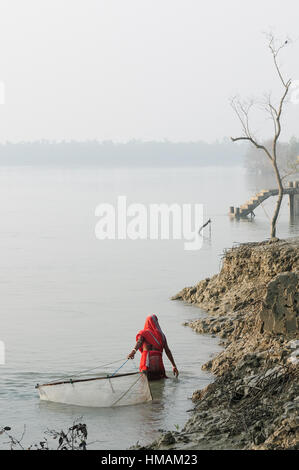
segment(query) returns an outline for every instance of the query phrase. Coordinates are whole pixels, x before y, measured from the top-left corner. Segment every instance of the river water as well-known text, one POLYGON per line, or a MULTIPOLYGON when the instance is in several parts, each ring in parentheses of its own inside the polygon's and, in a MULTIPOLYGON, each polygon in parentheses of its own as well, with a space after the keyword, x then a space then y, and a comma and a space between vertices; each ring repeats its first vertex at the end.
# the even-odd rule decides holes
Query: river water
MULTIPOLYGON (((26 425, 25 445, 39 441, 47 428, 64 429, 79 417, 88 425, 90 447, 98 449, 124 449, 136 442, 147 443, 156 437, 159 429, 174 429, 183 425, 192 406, 190 398, 194 390, 205 386, 212 378, 200 366, 220 350, 217 339, 196 334, 181 323, 203 314, 199 309, 168 300, 180 289, 218 271, 223 250, 235 243, 266 239, 269 232, 269 217, 274 203, 270 201, 256 211, 256 218, 251 221, 231 221, 227 215, 229 206, 244 203, 256 190, 242 168, 132 169, 24 167, 0 167, 0 215, 1 219, 0 250, 1 254, 0 277, 1 321, 0 338, 6 345, 6 364, 0 366, 0 425, 11 426, 15 435, 21 435, 26 425), (154 386, 154 401, 150 404, 110 409, 85 408, 40 402, 34 386, 57 377, 124 358, 134 345, 136 332, 142 329, 146 315, 157 313, 180 371, 179 381, 172 378, 154 386), (203 247, 197 251, 185 251, 181 240, 98 241, 95 236, 95 207, 102 202, 115 203, 118 195, 126 195, 129 203, 204 203, 205 219, 212 218, 211 233, 205 228, 203 247)), ((289 223, 287 198, 285 198, 279 222, 278 237, 298 235, 299 227, 289 223)), ((124 365, 123 372, 134 371, 138 361, 124 365)), ((165 364, 171 378, 170 364, 165 358, 165 364)), ((5 448, 5 439, 1 438, 0 447, 5 448)), ((117 364, 108 369, 112 373, 117 364)), ((104 367, 99 372, 108 372, 104 367)))

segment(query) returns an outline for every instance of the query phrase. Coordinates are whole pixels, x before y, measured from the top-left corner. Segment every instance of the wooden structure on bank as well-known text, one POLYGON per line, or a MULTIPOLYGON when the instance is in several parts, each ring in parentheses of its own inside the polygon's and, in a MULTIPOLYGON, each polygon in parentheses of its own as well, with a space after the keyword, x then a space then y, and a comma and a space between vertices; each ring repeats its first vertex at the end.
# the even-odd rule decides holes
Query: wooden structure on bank
MULTIPOLYGON (((278 189, 274 189, 270 190, 263 190, 261 191, 244 204, 239 207, 230 207, 229 215, 237 219, 244 218, 248 216, 254 216, 254 210, 261 204, 270 197, 278 195, 278 189)), ((288 187, 283 190, 284 195, 289 195, 290 211, 290 217, 299 217, 299 181, 288 182, 288 187)))

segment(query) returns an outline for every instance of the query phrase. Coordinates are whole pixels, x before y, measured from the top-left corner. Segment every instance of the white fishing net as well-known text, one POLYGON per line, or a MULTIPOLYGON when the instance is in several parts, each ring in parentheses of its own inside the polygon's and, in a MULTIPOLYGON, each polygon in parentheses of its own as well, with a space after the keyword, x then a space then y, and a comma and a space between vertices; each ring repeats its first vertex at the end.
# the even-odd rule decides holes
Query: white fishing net
POLYGON ((152 400, 152 396, 149 384, 146 375, 138 372, 134 373, 116 375, 111 377, 100 377, 96 378, 53 383, 37 386, 41 400, 80 406, 95 407, 108 407, 132 405, 148 402, 152 400))

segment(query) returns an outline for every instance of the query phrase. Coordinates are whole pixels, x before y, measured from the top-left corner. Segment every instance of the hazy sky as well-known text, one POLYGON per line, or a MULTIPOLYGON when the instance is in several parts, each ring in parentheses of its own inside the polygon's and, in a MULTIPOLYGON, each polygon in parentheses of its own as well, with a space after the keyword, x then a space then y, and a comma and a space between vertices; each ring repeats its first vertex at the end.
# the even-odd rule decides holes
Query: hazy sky
MULTIPOLYGON (((279 35, 293 37, 295 43, 286 50, 283 58, 284 68, 294 80, 299 80, 299 31, 298 27, 299 5, 295 0, 251 0, 247 2, 236 0, 0 0, 0 81, 5 82, 6 102, 0 108, 0 141, 13 141, 42 139, 109 139, 124 141, 134 138, 144 139, 184 141, 201 139, 209 141, 238 133, 239 126, 229 105, 229 98, 236 93, 253 96, 275 88, 277 81, 262 32, 272 29, 279 35)), ((286 137, 298 133, 299 104, 290 104, 286 137)))

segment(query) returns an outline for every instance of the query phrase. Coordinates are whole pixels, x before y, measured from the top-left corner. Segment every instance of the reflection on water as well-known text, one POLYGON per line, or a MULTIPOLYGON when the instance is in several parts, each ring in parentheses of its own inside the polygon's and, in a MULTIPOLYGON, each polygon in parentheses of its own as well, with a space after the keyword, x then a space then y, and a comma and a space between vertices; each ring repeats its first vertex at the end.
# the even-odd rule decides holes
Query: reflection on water
MULTIPOLYGON (((93 448, 126 448, 138 440, 143 444, 155 438, 159 429, 174 429, 177 425, 182 426, 188 417, 186 411, 192 407, 190 399, 194 390, 206 386, 211 378, 200 366, 220 350, 217 339, 196 334, 181 323, 203 314, 199 309, 168 299, 186 285, 192 285, 220 270, 223 249, 238 243, 266 239, 269 233, 269 218, 275 201, 268 201, 256 211, 256 217, 251 220, 231 220, 227 215, 230 205, 240 205, 252 196, 252 188, 248 187, 244 170, 236 168, 157 169, 137 170, 99 169, 1 168, 0 179, 1 218, 0 239, 1 260, 0 277, 0 291, 2 311, 1 338, 6 343, 7 363, 0 368, 0 389, 1 425, 11 425, 16 433, 21 433, 26 423, 26 442, 31 443, 40 439, 44 430, 66 428, 80 415, 87 424, 93 448), (78 371, 117 360, 122 363, 134 345, 136 334, 143 326, 146 315, 157 313, 180 371, 179 380, 174 379, 170 370, 168 380, 152 383, 154 402, 143 405, 105 409, 86 408, 39 402, 34 386, 78 371), (185 252, 181 241, 98 241, 94 235, 96 206, 102 202, 114 203, 119 195, 127 195, 128 202, 153 203, 204 203, 206 221, 211 218, 211 238, 207 227, 201 251, 185 252)), ((284 198, 278 231, 280 237, 299 234, 297 221, 289 221, 288 200, 284 198)), ((136 364, 129 362, 122 372, 136 371, 136 364)), ((112 366, 99 371, 110 373, 117 367, 112 366)), ((171 366, 165 358, 166 371, 171 366)))
POLYGON ((161 379, 163 380, 153 381, 150 382, 149 381, 152 394, 153 400, 157 402, 160 402, 162 399, 165 389, 165 383, 167 379, 161 379))

